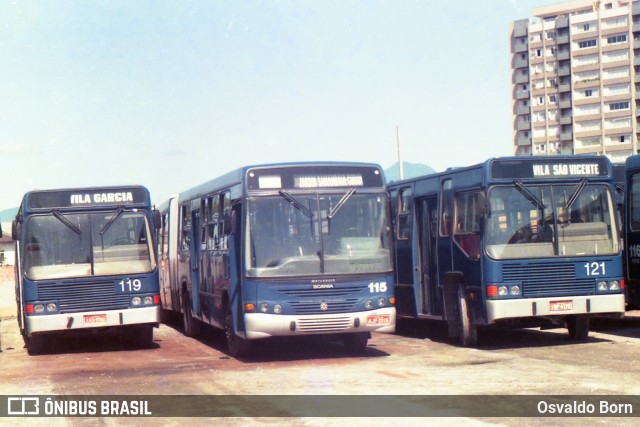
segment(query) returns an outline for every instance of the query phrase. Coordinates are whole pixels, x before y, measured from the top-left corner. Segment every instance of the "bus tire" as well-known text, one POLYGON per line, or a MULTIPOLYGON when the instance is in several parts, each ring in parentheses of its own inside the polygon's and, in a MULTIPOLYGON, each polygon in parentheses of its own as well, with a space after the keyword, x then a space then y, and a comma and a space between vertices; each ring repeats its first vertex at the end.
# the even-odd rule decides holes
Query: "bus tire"
POLYGON ((25 334, 24 339, 26 345, 27 351, 29 355, 36 355, 42 353, 44 349, 45 344, 45 340, 43 336, 35 335, 28 338, 25 334))
POLYGON ((472 311, 467 302, 463 286, 458 286, 458 320, 459 332, 458 336, 460 344, 465 347, 472 347, 477 345, 478 339, 478 328, 474 321, 472 311))
POLYGON ((583 316, 577 315, 568 317, 566 321, 566 325, 571 339, 579 341, 585 341, 588 337, 590 326, 590 320, 588 316, 583 316))
POLYGON ((200 334, 201 329, 201 325, 198 319, 193 318, 191 310, 191 306, 189 303, 188 293, 187 295, 186 291, 183 295, 182 302, 183 308, 182 312, 183 316, 183 324, 184 334, 189 337, 194 337, 200 334))
POLYGON ((251 342, 236 335, 233 317, 228 303, 225 308, 225 334, 227 345, 228 354, 233 357, 241 357, 249 354, 251 349, 251 342))
POLYGON ((370 335, 369 331, 362 333, 354 333, 348 334, 343 337, 343 344, 346 349, 349 353, 356 354, 360 354, 365 352, 370 335))

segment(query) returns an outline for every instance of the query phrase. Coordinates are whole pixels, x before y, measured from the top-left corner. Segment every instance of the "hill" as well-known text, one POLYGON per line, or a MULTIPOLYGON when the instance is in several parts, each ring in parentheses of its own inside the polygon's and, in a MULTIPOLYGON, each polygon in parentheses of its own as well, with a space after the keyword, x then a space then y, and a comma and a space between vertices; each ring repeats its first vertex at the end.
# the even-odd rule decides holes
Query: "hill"
POLYGON ((12 208, 0 211, 0 222, 10 222, 14 220, 18 210, 17 206, 16 208, 12 208))
MULTIPOLYGON (((403 178, 406 179, 417 177, 419 176, 431 174, 436 172, 433 168, 427 165, 417 163, 403 162, 403 178)), ((399 180, 399 163, 397 162, 385 170, 385 174, 387 182, 390 182, 399 180)))

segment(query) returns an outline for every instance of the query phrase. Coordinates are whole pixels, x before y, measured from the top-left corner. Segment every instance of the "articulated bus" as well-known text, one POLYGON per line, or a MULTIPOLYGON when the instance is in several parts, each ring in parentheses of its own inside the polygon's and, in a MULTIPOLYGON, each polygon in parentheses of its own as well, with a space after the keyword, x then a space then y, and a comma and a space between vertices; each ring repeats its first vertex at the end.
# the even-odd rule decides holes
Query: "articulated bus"
POLYGON ((346 348, 352 351, 364 351, 372 331, 393 332, 395 328, 392 258, 387 194, 383 172, 378 165, 354 163, 292 163, 244 167, 172 197, 159 208, 162 219, 159 243, 161 298, 163 309, 182 314, 185 334, 191 336, 200 332, 203 322, 225 330, 229 354, 235 357, 249 354, 253 340, 277 336, 330 334, 344 342, 346 348))
POLYGON ((389 185, 394 223, 394 241, 397 270, 396 292, 398 316, 445 320, 451 338, 457 337, 463 346, 476 346, 478 326, 494 324, 543 326, 566 325, 572 338, 582 340, 588 337, 590 316, 599 315, 623 316, 625 310, 623 274, 617 211, 613 191, 611 163, 606 157, 570 156, 494 158, 477 165, 393 183, 389 185))
POLYGON ((12 228, 13 238, 16 242, 16 297, 18 305, 18 323, 29 353, 33 354, 42 351, 51 335, 67 332, 104 332, 111 330, 121 332, 141 345, 148 346, 153 342, 153 328, 160 325, 160 300, 154 236, 154 219, 149 192, 142 186, 115 187, 81 188, 27 192, 24 196, 12 228))

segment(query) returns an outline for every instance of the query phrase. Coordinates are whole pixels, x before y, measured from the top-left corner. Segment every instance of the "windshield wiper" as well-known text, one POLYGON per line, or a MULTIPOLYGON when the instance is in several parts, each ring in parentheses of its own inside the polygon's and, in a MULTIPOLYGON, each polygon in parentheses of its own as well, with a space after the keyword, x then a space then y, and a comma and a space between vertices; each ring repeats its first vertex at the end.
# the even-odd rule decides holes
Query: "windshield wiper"
POLYGON ((584 179, 586 180, 582 180, 578 187, 570 197, 566 203, 565 209, 569 210, 570 208, 577 199, 579 195, 586 185, 588 180, 584 179))
POLYGON ((327 216, 328 219, 332 219, 338 211, 356 191, 355 189, 349 189, 343 196, 340 200, 332 209, 327 216))
POLYGON ((56 210, 52 210, 51 213, 66 226, 76 233, 77 234, 81 236, 82 232, 79 227, 78 227, 65 217, 58 211, 56 210))
POLYGON ((291 195, 285 191, 280 189, 279 193, 281 196, 291 203, 299 210, 304 214, 310 218, 313 218, 313 214, 310 210, 310 209, 305 206, 291 195))
POLYGON ((535 195, 521 182, 521 181, 517 180, 513 182, 517 188, 526 196, 528 200, 534 204, 537 208, 544 211, 546 207, 542 201, 535 195))
POLYGON ((99 235, 102 236, 115 221, 120 214, 124 211, 124 207, 120 206, 109 220, 108 222, 104 224, 104 225, 99 232, 99 235))

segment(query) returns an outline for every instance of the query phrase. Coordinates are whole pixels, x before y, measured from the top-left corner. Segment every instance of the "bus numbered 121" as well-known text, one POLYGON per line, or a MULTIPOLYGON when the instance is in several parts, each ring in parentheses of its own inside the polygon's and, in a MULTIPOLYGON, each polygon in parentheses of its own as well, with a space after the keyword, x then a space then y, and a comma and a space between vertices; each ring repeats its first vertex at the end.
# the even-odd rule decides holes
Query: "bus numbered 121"
POLYGON ((365 350, 371 331, 394 332, 395 314, 388 200, 383 172, 378 165, 354 163, 292 163, 244 167, 172 197, 159 208, 162 220, 159 242, 161 298, 163 309, 182 314, 186 336, 193 336, 200 332, 202 322, 225 330, 229 354, 235 357, 249 354, 253 340, 277 336, 331 335, 342 340, 348 349, 355 352, 365 350))
POLYGON ((464 347, 477 345, 477 327, 494 324, 540 326, 566 325, 572 339, 587 339, 591 315, 623 316, 625 309, 624 286, 617 211, 613 189, 611 164, 606 157, 587 156, 497 157, 476 165, 389 184, 394 222, 394 240, 397 269, 396 295, 398 315, 447 321, 449 337, 457 338, 464 347))
POLYGON ((25 194, 12 226, 12 236, 16 243, 16 298, 18 305, 18 323, 29 353, 34 354, 44 350, 52 336, 60 333, 101 332, 112 329, 123 333, 140 345, 147 346, 153 342, 153 328, 159 325, 160 304, 158 274, 154 236, 154 218, 148 190, 141 186, 81 188, 29 192, 25 194))

